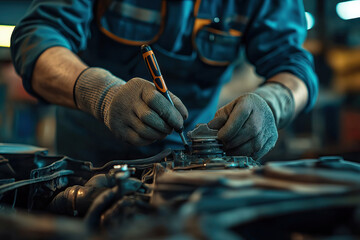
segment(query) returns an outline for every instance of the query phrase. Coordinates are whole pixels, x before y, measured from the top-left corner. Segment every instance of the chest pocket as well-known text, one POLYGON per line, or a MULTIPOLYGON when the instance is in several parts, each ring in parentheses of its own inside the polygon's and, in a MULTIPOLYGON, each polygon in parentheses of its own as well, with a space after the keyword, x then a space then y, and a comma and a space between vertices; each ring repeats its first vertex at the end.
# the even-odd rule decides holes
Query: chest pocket
POLYGON ((197 31, 193 42, 201 60, 207 64, 215 66, 225 66, 230 64, 238 59, 240 55, 241 39, 241 32, 231 29, 229 31, 225 31, 215 28, 210 24, 205 26, 204 26, 197 31))
POLYGON ((96 16, 99 27, 102 32, 109 37, 121 43, 129 45, 139 46, 143 44, 150 44, 158 39, 163 30, 163 26, 166 9, 166 0, 137 1, 131 0, 115 0, 109 1, 98 1, 97 11, 96 16))
POLYGON ((192 41, 195 49, 197 50, 199 58, 208 65, 217 66, 226 66, 238 60, 241 52, 242 38, 242 32, 243 28, 237 25, 238 19, 238 14, 236 10, 237 9, 235 1, 210 0, 196 0, 196 3, 194 12, 195 18, 192 36, 192 41))

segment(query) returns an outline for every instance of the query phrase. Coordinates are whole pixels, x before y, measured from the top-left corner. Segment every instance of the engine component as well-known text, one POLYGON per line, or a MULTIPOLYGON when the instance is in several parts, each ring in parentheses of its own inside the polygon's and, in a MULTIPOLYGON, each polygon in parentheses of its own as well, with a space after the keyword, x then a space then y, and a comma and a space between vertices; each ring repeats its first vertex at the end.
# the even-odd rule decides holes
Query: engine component
POLYGON ((116 165, 106 174, 98 174, 92 177, 84 186, 74 185, 67 188, 58 194, 54 198, 50 203, 47 208, 51 213, 62 214, 73 216, 84 216, 87 212, 94 200, 105 191, 116 186, 118 187, 118 191, 120 195, 125 195, 126 193, 138 191, 143 186, 140 181, 133 179, 129 179, 131 175, 135 173, 135 168, 129 168, 128 165, 116 165), (126 187, 124 184, 126 182, 126 187))
POLYGON ((179 150, 173 150, 173 170, 182 170, 198 168, 208 169, 211 168, 219 169, 228 168, 250 168, 261 165, 250 157, 244 156, 227 156, 223 150, 223 145, 217 137, 218 130, 211 129, 205 124, 198 124, 194 130, 188 132, 187 135, 191 144, 189 151, 179 150))
POLYGON ((260 167, 249 170, 239 168, 256 166, 258 164, 250 158, 239 156, 226 156, 216 136, 217 132, 204 125, 200 125, 188 134, 192 147, 188 150, 175 150, 171 156, 171 151, 166 150, 150 158, 127 161, 123 160, 112 161, 100 168, 94 168, 90 162, 79 161, 62 156, 48 156, 43 153, 25 154, 5 154, 7 158, 0 158, 0 172, 5 179, 0 184, 0 239, 42 239, 46 238, 67 239, 119 239, 161 239, 165 238, 194 239, 266 239, 270 236, 274 239, 300 239, 333 238, 340 232, 339 239, 359 239, 360 163, 350 162, 338 157, 330 157, 284 162, 272 162, 260 167), (75 216, 79 219, 44 216, 40 218, 33 214, 34 210, 75 216), (37 203, 35 208, 25 208, 29 213, 21 214, 20 200, 37 203), (135 177, 134 170, 144 170, 141 177, 150 181, 142 181, 135 177), (185 169, 195 169, 191 171, 178 171, 185 169), (27 172, 29 179, 23 179, 27 172), (27 169, 30 164, 34 168, 27 169), (8 201, 12 197, 16 200, 8 201))
POLYGON ((198 124, 195 128, 194 130, 188 132, 187 136, 188 136, 192 144, 191 149, 191 155, 210 158, 213 157, 220 157, 224 156, 224 153, 222 149, 223 145, 222 144, 217 138, 217 136, 218 130, 214 130, 209 128, 206 124, 198 124))

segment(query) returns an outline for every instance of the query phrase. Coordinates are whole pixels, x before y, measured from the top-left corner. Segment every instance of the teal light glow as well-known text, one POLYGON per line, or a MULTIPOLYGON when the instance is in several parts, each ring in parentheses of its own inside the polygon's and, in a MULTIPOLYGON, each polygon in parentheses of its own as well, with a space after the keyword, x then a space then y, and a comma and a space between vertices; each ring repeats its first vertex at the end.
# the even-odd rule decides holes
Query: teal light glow
POLYGON ((307 25, 307 30, 311 30, 309 29, 313 28, 314 24, 315 24, 315 20, 312 14, 308 12, 305 12, 305 14, 307 25))

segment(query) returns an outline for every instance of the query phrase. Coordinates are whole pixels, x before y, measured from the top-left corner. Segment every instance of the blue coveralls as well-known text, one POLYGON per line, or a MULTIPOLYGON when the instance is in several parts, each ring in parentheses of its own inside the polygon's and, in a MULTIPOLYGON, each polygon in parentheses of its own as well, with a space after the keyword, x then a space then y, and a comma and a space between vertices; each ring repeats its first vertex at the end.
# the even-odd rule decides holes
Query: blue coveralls
MULTIPOLYGON (((135 77, 150 78, 140 54, 140 45, 146 43, 152 46, 169 89, 180 98, 189 110, 189 118, 185 123, 185 132, 191 129, 198 123, 207 123, 214 117, 221 87, 230 79, 242 49, 245 50, 247 58, 256 68, 256 72, 267 79, 280 72, 290 72, 303 80, 309 90, 309 99, 305 110, 311 109, 316 99, 318 91, 318 83, 313 68, 312 56, 301 47, 306 35, 306 25, 302 0, 141 0, 115 0, 111 1, 69 0, 35 0, 24 17, 14 30, 11 49, 15 68, 22 77, 26 90, 36 96, 31 86, 31 77, 36 60, 43 51, 53 46, 63 46, 78 54, 84 62, 90 66, 103 67, 125 81, 135 77)), ((174 133, 163 141, 141 148, 130 146, 114 139, 111 133, 99 122, 87 114, 72 109, 58 108, 58 152, 77 158, 103 162, 111 159, 132 158, 153 154, 168 146, 173 146, 180 143, 180 137, 174 133)))

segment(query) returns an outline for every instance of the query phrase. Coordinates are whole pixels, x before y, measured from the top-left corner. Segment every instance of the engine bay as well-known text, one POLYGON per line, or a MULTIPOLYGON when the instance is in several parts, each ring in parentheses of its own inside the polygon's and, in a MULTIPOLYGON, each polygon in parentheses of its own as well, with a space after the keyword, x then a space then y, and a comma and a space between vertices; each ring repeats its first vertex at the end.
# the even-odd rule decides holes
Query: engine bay
POLYGON ((247 156, 227 156, 223 150, 221 142, 217 139, 217 132, 208 128, 206 124, 201 124, 187 134, 190 144, 189 149, 174 150, 167 149, 156 155, 148 158, 132 160, 114 160, 100 167, 94 167, 91 162, 73 159, 65 156, 50 156, 45 149, 31 146, 11 144, 0 144, 0 235, 2 239, 10 237, 22 239, 46 239, 50 237, 71 239, 80 237, 114 239, 120 236, 124 239, 154 239, 173 238, 204 239, 265 239, 271 234, 272 239, 320 239, 335 235, 355 237, 359 236, 360 170, 360 164, 337 157, 325 157, 318 159, 302 159, 294 161, 272 162, 263 165, 247 156))

